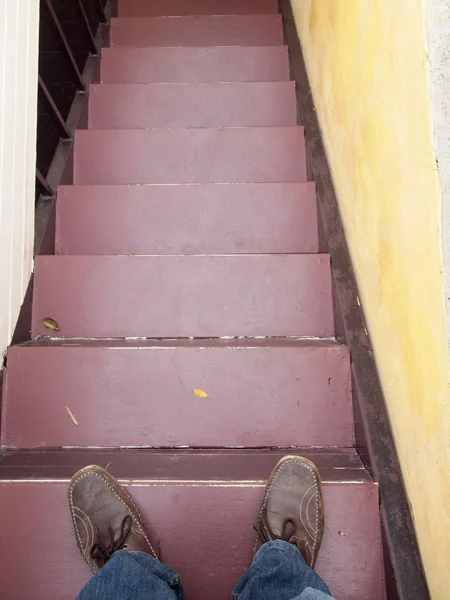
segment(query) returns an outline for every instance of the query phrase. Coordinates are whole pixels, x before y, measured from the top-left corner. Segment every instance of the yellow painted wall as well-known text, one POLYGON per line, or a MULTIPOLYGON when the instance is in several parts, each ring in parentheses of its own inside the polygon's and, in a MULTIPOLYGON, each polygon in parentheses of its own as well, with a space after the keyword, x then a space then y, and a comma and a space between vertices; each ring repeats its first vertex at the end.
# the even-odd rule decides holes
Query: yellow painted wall
POLYGON ((419 0, 291 0, 332 172, 365 312, 393 428, 432 598, 446 600, 450 597, 450 435, 449 384, 441 226, 441 196, 433 146, 433 126, 431 117, 423 1, 419 0))

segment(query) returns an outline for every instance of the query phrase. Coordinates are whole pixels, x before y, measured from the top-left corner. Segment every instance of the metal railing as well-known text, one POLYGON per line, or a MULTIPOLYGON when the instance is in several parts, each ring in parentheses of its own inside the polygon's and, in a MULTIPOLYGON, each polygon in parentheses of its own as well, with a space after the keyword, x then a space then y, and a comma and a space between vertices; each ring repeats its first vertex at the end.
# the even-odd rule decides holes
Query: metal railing
POLYGON ((84 79, 83 72, 90 56, 98 55, 100 49, 97 35, 99 27, 107 22, 107 10, 108 0, 40 0, 39 59, 37 149, 36 180, 37 199, 40 194, 50 196, 55 192, 48 180, 47 175, 61 140, 70 141, 73 134, 73 129, 68 122, 69 113, 76 96, 85 94, 87 83, 84 79))

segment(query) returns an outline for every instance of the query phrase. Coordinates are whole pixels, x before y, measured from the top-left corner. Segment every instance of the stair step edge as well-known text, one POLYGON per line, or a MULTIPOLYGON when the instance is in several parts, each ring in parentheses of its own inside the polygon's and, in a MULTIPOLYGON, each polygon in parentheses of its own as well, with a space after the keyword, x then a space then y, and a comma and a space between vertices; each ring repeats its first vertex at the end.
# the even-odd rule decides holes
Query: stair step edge
POLYGON ((63 348, 86 347, 122 349, 133 348, 145 349, 186 348, 200 349, 213 348, 297 348, 344 348, 348 347, 333 337, 303 337, 287 338, 265 337, 251 337, 193 338, 94 338, 54 338, 45 336, 10 347, 8 353, 19 351, 25 348, 53 348, 58 347, 63 348))
POLYGON ((44 451, 21 451, 5 450, 0 455, 0 481, 19 480, 68 480, 78 470, 88 464, 98 464, 109 469, 118 478, 127 482, 139 481, 146 485, 157 485, 163 482, 196 482, 205 485, 213 485, 218 482, 243 485, 264 485, 270 472, 279 460, 286 455, 299 455, 304 456, 316 464, 324 483, 367 484, 374 483, 354 448, 296 448, 285 449, 222 449, 212 450, 176 449, 64 449, 51 449, 44 451))
POLYGON ((197 16, 222 15, 232 15, 279 14, 277 0, 232 0, 225 1, 207 2, 200 0, 190 0, 183 2, 172 2, 165 0, 154 0, 151 2, 138 1, 119 2, 119 7, 118 14, 119 18, 131 16, 136 17, 159 16, 189 16, 193 15, 197 16))

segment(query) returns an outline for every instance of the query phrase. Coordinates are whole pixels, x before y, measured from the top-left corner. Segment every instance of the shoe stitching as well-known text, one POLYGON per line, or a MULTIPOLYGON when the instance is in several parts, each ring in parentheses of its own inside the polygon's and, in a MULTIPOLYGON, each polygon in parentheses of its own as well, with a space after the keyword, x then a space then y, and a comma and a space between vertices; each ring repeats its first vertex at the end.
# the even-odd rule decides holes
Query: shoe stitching
POLYGON ((71 509, 72 518, 79 546, 86 560, 91 567, 93 566, 93 561, 87 553, 81 549, 83 547, 79 533, 77 524, 75 523, 74 514, 73 514, 75 507, 73 500, 73 491, 76 484, 81 480, 88 476, 94 476, 99 478, 124 506, 137 526, 139 531, 146 541, 155 559, 158 560, 157 556, 145 532, 138 521, 143 519, 142 518, 139 511, 130 497, 129 499, 131 504, 137 515, 134 515, 127 504, 116 491, 100 473, 94 472, 87 472, 82 474, 76 479, 72 483, 69 489, 69 501, 71 509))
POLYGON ((91 520, 88 516, 83 510, 78 507, 74 506, 72 516, 73 514, 73 520, 78 519, 83 525, 86 531, 86 543, 83 550, 83 554, 85 553, 88 547, 92 546, 94 538, 94 529, 91 520))
MULTIPOLYGON (((312 537, 314 536, 310 534, 310 530, 313 529, 309 516, 309 507, 311 502, 313 498, 312 494, 307 501, 307 505, 305 510, 307 522, 303 522, 306 530, 308 534, 312 537)), ((310 491, 316 487, 313 485, 306 491, 304 495, 304 499, 307 498, 310 491)), ((317 528, 317 523, 316 525, 316 530, 317 528)), ((317 491, 316 494, 314 495, 317 495, 317 491)))
MULTIPOLYGON (((315 484, 314 486, 316 490, 316 506, 315 525, 314 538, 312 552, 312 561, 314 564, 315 551, 317 543, 317 534, 319 526, 319 498, 320 494, 318 493, 319 487, 318 479, 315 471, 308 464, 290 459, 282 463, 277 470, 265 492, 259 515, 259 521, 261 520, 263 512, 266 506, 268 495, 274 483, 284 468, 290 463, 294 463, 302 466, 309 470, 313 476, 315 484)), ((255 551, 258 544, 258 537, 255 543, 254 549, 255 551)))
POLYGON ((311 486, 303 495, 298 508, 299 512, 299 516, 302 526, 303 526, 308 537, 314 540, 314 529, 310 521, 308 513, 310 501, 315 495, 311 495, 308 499, 308 492, 315 486, 311 486), (305 522, 304 513, 306 517, 306 521, 305 522))

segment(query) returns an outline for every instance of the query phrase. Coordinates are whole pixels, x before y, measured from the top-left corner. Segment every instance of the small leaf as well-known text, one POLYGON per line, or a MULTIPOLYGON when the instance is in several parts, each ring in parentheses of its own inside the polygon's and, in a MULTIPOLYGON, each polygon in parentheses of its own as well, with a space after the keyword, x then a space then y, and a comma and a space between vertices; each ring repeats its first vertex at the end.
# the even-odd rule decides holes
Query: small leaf
POLYGON ((338 531, 338 534, 341 536, 345 536, 345 533, 342 531, 338 531))
POLYGON ((209 398, 209 396, 204 390, 200 389, 193 389, 192 392, 194 395, 200 398, 209 398))
POLYGON ((49 317, 45 317, 42 321, 42 322, 46 328, 56 331, 60 330, 59 324, 53 319, 49 317))
POLYGON ((66 406, 66 410, 67 410, 69 416, 75 425, 78 426, 79 424, 73 413, 72 413, 70 409, 66 406))

